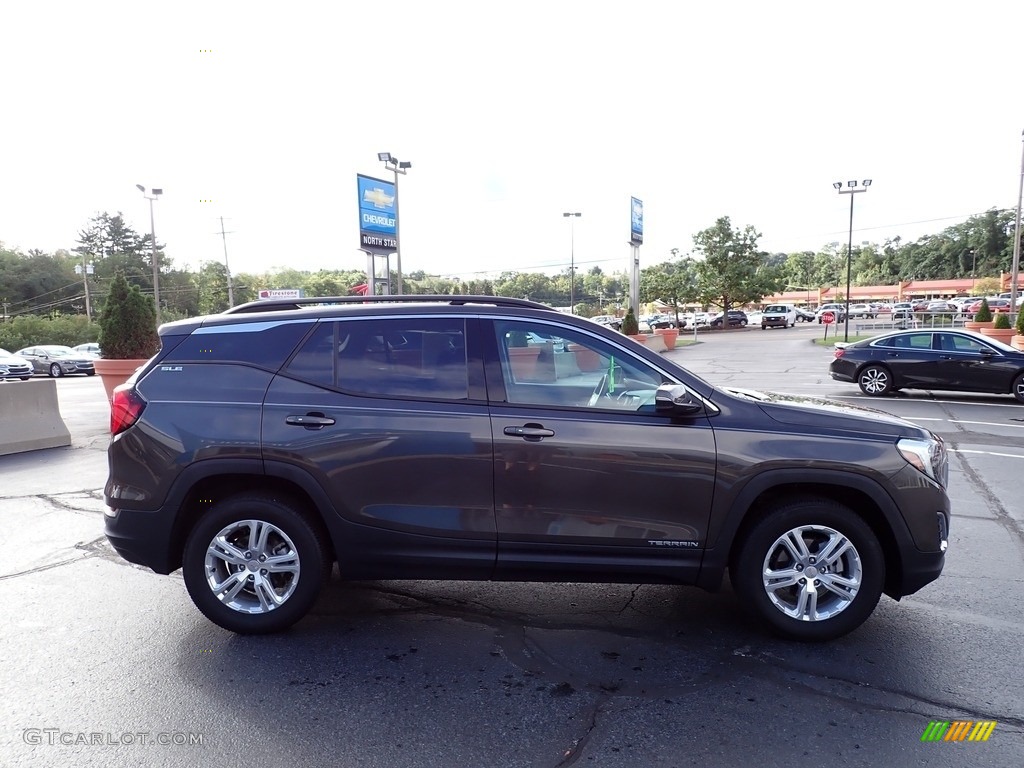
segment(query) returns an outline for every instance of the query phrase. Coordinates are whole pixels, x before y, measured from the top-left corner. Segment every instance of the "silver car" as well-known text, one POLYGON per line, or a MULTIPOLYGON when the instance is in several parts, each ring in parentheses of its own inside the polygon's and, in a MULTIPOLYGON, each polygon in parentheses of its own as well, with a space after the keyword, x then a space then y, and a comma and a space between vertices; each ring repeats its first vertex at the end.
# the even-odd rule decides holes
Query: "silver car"
POLYGON ((15 354, 29 362, 35 372, 45 373, 52 377, 59 377, 69 374, 83 374, 90 376, 95 374, 92 355, 85 354, 76 352, 69 347, 61 345, 42 345, 22 349, 15 354))
POLYGON ((33 374, 33 369, 31 364, 25 359, 13 354, 0 347, 0 380, 15 380, 13 379, 29 380, 33 374))

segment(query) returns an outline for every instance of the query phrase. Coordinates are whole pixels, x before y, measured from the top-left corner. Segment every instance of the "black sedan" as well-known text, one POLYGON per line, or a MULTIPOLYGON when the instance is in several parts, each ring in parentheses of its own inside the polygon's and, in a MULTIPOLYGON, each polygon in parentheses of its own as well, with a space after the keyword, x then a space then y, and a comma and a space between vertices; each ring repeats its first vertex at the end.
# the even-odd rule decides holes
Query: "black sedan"
POLYGON ((1024 353, 998 341, 970 331, 952 330, 908 330, 884 335, 846 345, 837 345, 829 373, 834 380, 856 383, 865 394, 873 396, 885 395, 900 389, 915 389, 1010 394, 1024 404, 1024 353))
POLYGON ((28 347, 18 351, 17 355, 27 360, 32 366, 35 372, 46 373, 52 377, 59 377, 69 374, 75 374, 79 373, 91 376, 95 374, 93 361, 96 356, 76 352, 69 347, 61 345, 41 345, 33 347, 28 347))
MULTIPOLYGON (((740 310, 729 310, 728 315, 728 325, 731 327, 745 327, 749 321, 745 312, 740 310)), ((719 312, 710 322, 711 328, 719 328, 723 327, 723 314, 719 312)))

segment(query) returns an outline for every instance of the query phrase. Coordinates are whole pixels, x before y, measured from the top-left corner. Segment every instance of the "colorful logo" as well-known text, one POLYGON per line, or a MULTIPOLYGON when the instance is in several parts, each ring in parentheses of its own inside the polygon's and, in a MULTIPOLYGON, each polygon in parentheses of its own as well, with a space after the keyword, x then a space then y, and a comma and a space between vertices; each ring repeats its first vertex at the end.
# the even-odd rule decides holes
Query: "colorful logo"
POLYGON ((920 740, 924 742, 951 741, 961 742, 966 741, 988 741, 998 721, 931 721, 924 731, 920 740))

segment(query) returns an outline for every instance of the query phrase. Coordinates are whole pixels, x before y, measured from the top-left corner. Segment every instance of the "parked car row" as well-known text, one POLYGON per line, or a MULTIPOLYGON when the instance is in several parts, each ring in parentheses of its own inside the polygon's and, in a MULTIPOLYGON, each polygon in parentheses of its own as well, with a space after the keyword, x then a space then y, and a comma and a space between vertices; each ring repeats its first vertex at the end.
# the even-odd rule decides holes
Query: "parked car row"
MULTIPOLYGON (((13 353, 0 348, 0 380, 15 379, 28 380, 34 373, 43 373, 55 378, 73 374, 95 375, 95 371, 93 362, 99 355, 93 352, 88 352, 62 345, 41 345, 24 348, 13 353)), ((98 352, 98 345, 92 344, 79 347, 94 347, 98 352)))

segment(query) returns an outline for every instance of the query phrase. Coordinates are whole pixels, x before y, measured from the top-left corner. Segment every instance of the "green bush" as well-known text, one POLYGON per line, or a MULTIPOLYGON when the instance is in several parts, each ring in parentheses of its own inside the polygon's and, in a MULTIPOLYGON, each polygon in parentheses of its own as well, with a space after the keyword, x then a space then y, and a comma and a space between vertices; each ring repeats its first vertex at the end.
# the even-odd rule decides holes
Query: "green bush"
POLYGON ((527 347, 529 343, 529 338, 526 332, 522 331, 510 331, 508 334, 508 347, 517 348, 527 347))
POLYGON ((99 326, 84 315, 59 315, 52 317, 32 315, 23 315, 14 318, 9 322, 0 324, 0 347, 13 352, 29 346, 52 344, 71 346, 96 341, 99 336, 99 326))
POLYGON ((983 298, 979 310, 974 317, 974 322, 990 322, 993 318, 992 313, 986 298, 983 298))
POLYGON ((993 328, 1007 330, 1011 328, 1008 314, 1004 313, 998 313, 995 317, 993 328))
POLYGON ((1022 308, 1018 310, 1015 327, 1018 335, 1024 335, 1024 305, 1022 305, 1022 308))
POLYGON ((621 332, 626 335, 639 335, 639 325, 633 310, 634 309, 630 308, 623 319, 621 326, 621 332))
POLYGON ((123 274, 119 272, 111 282, 109 290, 99 321, 101 331, 99 341, 103 356, 112 359, 148 359, 159 349, 159 340, 156 330, 156 315, 153 301, 142 294, 137 286, 129 285, 123 274))

